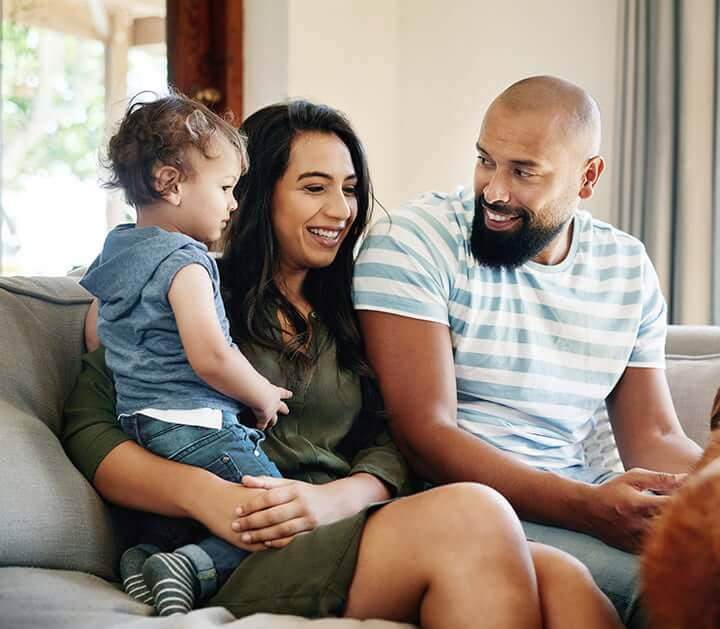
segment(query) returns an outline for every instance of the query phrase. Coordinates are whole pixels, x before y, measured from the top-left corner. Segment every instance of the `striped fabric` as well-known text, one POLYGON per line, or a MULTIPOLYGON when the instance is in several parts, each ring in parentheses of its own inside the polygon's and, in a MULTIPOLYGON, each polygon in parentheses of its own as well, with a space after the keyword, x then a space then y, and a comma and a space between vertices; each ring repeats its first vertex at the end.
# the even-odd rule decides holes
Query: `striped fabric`
POLYGON ((584 463, 581 442, 593 428, 593 414, 616 384, 626 366, 664 368, 666 309, 654 270, 641 242, 582 211, 576 212, 570 253, 560 265, 544 266, 531 261, 513 271, 480 266, 470 254, 469 239, 474 211, 473 192, 460 190, 453 194, 427 193, 375 224, 362 246, 356 265, 353 290, 356 309, 381 311, 444 324, 450 328, 455 364, 458 401, 458 425, 536 467, 556 470, 584 463))

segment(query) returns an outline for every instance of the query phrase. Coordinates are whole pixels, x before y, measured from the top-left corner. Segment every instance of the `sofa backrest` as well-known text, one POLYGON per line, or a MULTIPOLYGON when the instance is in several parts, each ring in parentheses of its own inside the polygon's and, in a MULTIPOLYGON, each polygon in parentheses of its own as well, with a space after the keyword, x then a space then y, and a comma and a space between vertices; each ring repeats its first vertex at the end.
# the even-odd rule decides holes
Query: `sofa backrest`
POLYGON ((112 521, 106 506, 65 455, 59 440, 63 405, 78 375, 84 348, 82 323, 91 298, 72 278, 0 278, 0 449, 0 566, 27 566, 79 570, 110 578, 113 574, 115 551, 112 521))
POLYGON ((0 328, 0 374, 0 398, 21 410, 41 419, 57 436, 60 432, 63 404, 79 373, 81 356, 84 349, 83 330, 84 316, 91 300, 89 294, 72 278, 18 278, 0 278, 0 310, 2 317, 0 328))

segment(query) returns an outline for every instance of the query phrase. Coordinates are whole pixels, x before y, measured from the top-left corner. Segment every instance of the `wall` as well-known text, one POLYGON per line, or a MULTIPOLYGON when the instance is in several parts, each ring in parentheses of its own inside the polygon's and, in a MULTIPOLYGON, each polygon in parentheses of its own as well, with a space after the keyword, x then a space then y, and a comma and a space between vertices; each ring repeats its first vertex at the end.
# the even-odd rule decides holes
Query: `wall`
MULTIPOLYGON (((367 147, 378 197, 388 208, 430 188, 447 190, 471 181, 475 142, 483 112, 496 93, 519 78, 540 73, 558 74, 587 88, 599 102, 605 123, 604 154, 611 157, 614 115, 617 14, 619 0, 515 0, 511 3, 469 0, 246 0, 247 42, 246 113, 287 95, 307 97, 338 106, 350 116, 367 147)), ((587 205, 598 217, 611 219, 610 199, 612 162, 595 196, 587 205)))
MULTIPOLYGON (((604 123, 603 153, 609 158, 612 154, 612 131, 614 123, 615 55, 618 0, 516 0, 512 2, 411 0, 400 3, 399 30, 399 144, 404 149, 398 184, 400 196, 405 197, 426 188, 449 189, 457 184, 471 181, 475 153, 474 147, 483 114, 492 99, 508 85, 523 77, 539 74, 554 74, 581 85, 598 100, 604 123)), ((612 165, 608 158, 608 169, 601 180, 596 194, 587 205, 598 217, 609 219, 612 165)))
POLYGON ((265 105, 288 98, 289 27, 288 20, 288 0, 245 0, 244 8, 245 12, 244 56, 245 60, 244 89, 244 117, 265 105))
POLYGON ((294 97, 304 97, 328 103, 347 113, 366 146, 371 172, 378 198, 393 205, 401 201, 396 188, 399 178, 397 101, 398 47, 397 0, 290 0, 290 35, 289 92, 294 97))

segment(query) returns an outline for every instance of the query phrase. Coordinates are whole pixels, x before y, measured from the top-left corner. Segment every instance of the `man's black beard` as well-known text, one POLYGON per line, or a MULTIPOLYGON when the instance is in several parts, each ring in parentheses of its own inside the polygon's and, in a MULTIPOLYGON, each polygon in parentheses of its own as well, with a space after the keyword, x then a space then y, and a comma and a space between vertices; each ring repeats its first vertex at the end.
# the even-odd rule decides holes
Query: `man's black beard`
POLYGON ((473 255, 480 264, 495 268, 505 268, 512 269, 518 267, 537 256, 562 230, 564 222, 551 228, 534 227, 530 225, 530 215, 522 208, 514 208, 485 202, 483 195, 478 195, 475 200, 475 213, 473 221, 470 243, 473 255), (499 213, 517 215, 521 222, 520 227, 507 232, 501 232, 490 230, 485 224, 485 216, 484 207, 499 213))

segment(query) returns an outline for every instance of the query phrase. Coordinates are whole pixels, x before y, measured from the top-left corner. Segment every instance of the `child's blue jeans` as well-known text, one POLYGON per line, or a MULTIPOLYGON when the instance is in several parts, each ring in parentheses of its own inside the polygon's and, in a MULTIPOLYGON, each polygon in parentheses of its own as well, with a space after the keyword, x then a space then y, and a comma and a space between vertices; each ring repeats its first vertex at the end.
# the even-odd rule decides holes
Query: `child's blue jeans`
MULTIPOLYGON (((203 468, 226 480, 239 483, 243 475, 267 475, 277 477, 281 476, 276 466, 261 449, 261 444, 265 437, 261 431, 241 425, 233 414, 223 411, 222 428, 215 429, 165 422, 140 414, 122 416, 119 421, 124 432, 139 444, 154 453, 171 460, 203 468)), ((186 544, 187 540, 192 537, 195 528, 190 521, 177 520, 170 525, 167 518, 158 517, 146 519, 142 543, 158 546, 164 550, 176 550, 187 556, 193 563, 198 573, 201 586, 199 600, 204 601, 211 597, 248 553, 217 537, 210 536, 196 543, 186 544)))

